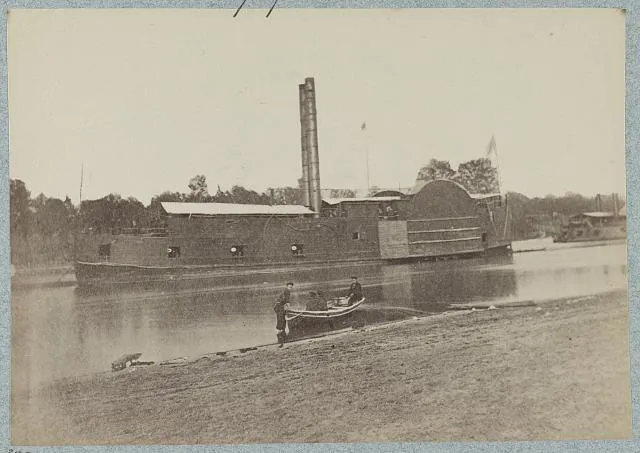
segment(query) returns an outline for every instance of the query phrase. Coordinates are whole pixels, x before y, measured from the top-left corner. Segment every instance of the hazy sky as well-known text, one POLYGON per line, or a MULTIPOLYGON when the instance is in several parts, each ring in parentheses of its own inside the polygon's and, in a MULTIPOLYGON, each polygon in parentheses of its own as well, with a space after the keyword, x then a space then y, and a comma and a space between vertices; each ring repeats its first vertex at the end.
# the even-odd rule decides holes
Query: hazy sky
POLYGON ((232 10, 11 10, 9 17, 9 86, 11 177, 22 179, 33 193, 78 199, 81 164, 85 164, 83 199, 99 198, 113 191, 146 202, 163 190, 184 191, 191 176, 205 173, 211 192, 237 184, 260 191, 270 186, 294 186, 301 173, 298 85, 308 76, 316 77, 321 181, 323 188, 366 187, 365 148, 369 151, 371 184, 383 187, 412 186, 419 168, 433 158, 449 160, 454 165, 484 155, 492 134, 497 142, 503 187, 533 196, 574 191, 589 194, 625 191, 624 143, 624 15, 617 10, 298 10, 278 9, 266 20, 264 11, 245 9, 234 19, 232 10), (366 120, 366 133, 359 127, 366 120))

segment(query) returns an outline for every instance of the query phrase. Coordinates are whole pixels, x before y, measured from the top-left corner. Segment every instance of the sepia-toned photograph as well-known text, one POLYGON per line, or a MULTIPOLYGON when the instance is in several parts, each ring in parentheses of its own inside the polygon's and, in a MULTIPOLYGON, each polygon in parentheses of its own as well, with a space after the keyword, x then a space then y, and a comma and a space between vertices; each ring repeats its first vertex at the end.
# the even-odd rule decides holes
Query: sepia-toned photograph
POLYGON ((10 443, 17 446, 154 445, 631 439, 632 435, 627 259, 627 192, 625 166, 625 11, 617 9, 248 9, 9 9, 7 17, 11 284, 10 443))

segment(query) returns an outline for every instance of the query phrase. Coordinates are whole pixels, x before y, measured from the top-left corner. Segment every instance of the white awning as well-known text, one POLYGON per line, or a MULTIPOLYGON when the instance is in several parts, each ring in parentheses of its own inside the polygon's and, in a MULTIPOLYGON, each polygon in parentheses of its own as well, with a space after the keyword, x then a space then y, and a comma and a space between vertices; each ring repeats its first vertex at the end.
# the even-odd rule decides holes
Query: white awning
POLYGON ((304 206, 296 205, 266 205, 244 204, 222 203, 202 203, 180 202, 162 202, 161 204, 166 213, 172 215, 205 215, 209 216, 218 215, 310 215, 314 213, 313 211, 304 206))
POLYGON ((343 202, 386 202, 399 200, 402 198, 399 196, 389 196, 385 197, 373 197, 351 198, 331 198, 323 199, 323 201, 330 205, 334 205, 339 204, 343 202))
POLYGON ((469 196, 474 199, 496 198, 503 196, 499 193, 489 193, 485 194, 481 193, 470 193, 469 196))

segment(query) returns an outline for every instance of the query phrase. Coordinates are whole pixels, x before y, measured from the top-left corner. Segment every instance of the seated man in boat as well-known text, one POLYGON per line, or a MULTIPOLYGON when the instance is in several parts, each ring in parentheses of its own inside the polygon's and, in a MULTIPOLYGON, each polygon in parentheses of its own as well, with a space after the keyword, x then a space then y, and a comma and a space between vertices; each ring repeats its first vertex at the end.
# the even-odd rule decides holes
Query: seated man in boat
POLYGON ((351 277, 352 280, 347 297, 348 301, 348 305, 351 305, 357 302, 363 298, 362 288, 356 276, 351 277))
POLYGON ((328 309, 326 300, 324 298, 321 292, 316 291, 312 291, 309 293, 310 299, 306 306, 306 310, 311 311, 325 311, 328 309))

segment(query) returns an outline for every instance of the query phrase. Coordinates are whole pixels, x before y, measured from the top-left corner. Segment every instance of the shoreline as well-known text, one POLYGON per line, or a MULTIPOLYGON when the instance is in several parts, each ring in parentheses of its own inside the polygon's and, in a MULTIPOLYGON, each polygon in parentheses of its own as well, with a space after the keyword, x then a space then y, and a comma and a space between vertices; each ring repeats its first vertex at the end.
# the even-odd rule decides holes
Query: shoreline
POLYGON ((134 444, 316 442, 578 439, 628 438, 631 434, 631 408, 629 379, 627 293, 623 289, 604 294, 539 301, 531 305, 450 312, 354 329, 323 337, 287 343, 282 350, 271 344, 242 353, 207 354, 194 359, 64 379, 32 393, 30 410, 24 404, 23 395, 14 395, 12 437, 14 444, 36 445, 59 444, 134 444))

